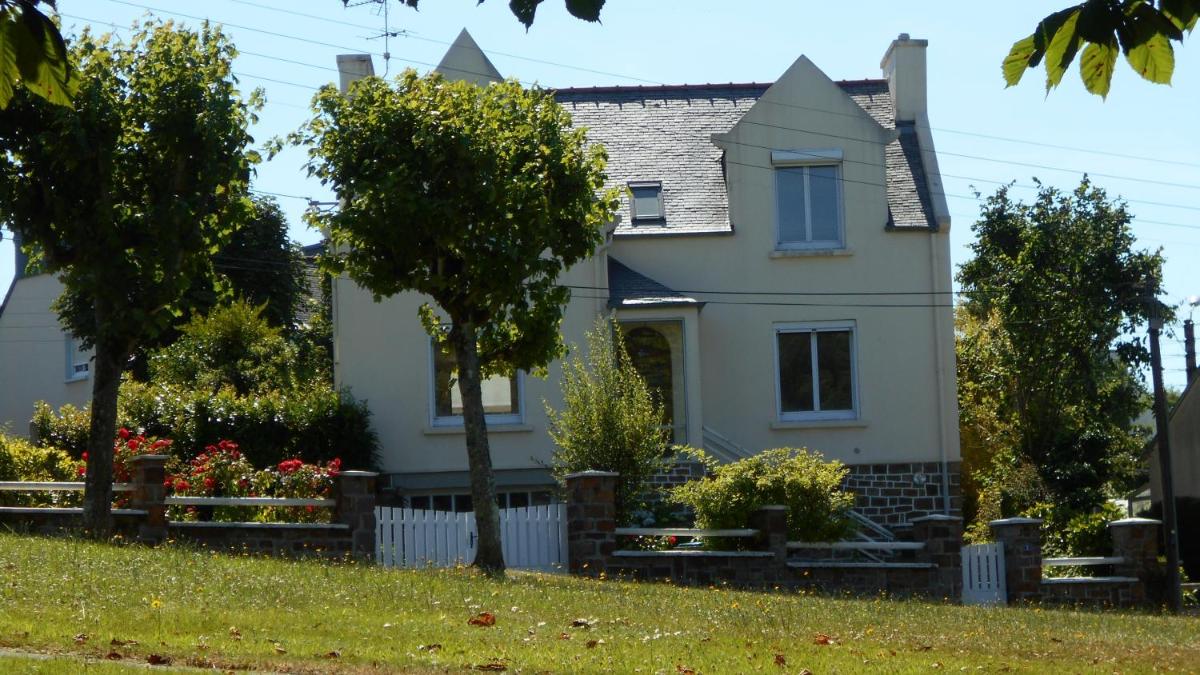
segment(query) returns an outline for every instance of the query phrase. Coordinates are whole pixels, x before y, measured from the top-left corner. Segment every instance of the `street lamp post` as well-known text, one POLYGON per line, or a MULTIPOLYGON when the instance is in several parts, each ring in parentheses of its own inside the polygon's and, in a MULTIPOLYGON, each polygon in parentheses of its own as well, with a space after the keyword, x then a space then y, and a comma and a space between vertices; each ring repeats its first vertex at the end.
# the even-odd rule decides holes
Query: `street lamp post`
POLYGON ((1152 296, 1150 306, 1149 335, 1152 375, 1154 391, 1154 413, 1156 424, 1159 463, 1161 476, 1161 497, 1167 564, 1166 588, 1168 608, 1173 614, 1182 610, 1182 602, 1179 567, 1178 532, 1170 449, 1169 426, 1163 377, 1159 339, 1163 324, 1159 302, 1152 296))

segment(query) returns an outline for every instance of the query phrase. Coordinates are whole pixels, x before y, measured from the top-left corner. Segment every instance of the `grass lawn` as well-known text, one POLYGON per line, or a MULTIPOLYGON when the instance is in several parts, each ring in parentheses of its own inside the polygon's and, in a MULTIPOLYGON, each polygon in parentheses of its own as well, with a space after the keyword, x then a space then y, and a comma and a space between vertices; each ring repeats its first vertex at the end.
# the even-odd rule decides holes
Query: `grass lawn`
POLYGON ((712 673, 777 672, 927 672, 931 671, 1100 672, 1200 671, 1200 618, 1015 608, 978 608, 917 601, 836 599, 789 593, 757 593, 514 573, 499 583, 463 570, 396 571, 358 565, 286 561, 222 555, 176 547, 154 549, 0 534, 0 672, 100 672, 143 672, 152 656, 165 663, 154 670, 191 666, 307 672, 461 672, 474 668, 525 672, 712 673), (494 626, 468 625, 483 612, 494 616, 494 626), (49 654, 50 659, 13 656, 13 652, 49 654))

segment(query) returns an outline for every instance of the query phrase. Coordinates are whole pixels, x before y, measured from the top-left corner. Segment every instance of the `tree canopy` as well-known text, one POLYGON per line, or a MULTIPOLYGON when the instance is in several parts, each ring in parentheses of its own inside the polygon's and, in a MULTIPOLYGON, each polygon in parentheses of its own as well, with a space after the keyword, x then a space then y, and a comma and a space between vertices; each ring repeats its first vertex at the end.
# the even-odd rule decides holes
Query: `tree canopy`
POLYGON ((178 315, 180 298, 195 281, 211 278, 211 259, 235 228, 250 216, 251 203, 246 194, 254 154, 246 149, 251 140, 247 130, 261 101, 257 91, 244 100, 229 69, 236 50, 220 30, 207 24, 196 31, 157 21, 146 21, 127 42, 85 31, 70 48, 80 81, 74 109, 52 105, 19 87, 0 122, 0 216, 42 255, 44 268, 62 278, 66 291, 57 306, 68 329, 95 349, 85 517, 97 533, 108 530, 111 495, 111 465, 119 379, 133 350, 168 327, 178 315))
POLYGON ((78 85, 65 43, 56 24, 39 10, 38 5, 43 4, 56 9, 56 0, 0 0, 0 109, 7 108, 18 87, 57 105, 71 106, 71 99, 78 85))
POLYGON ((376 77, 356 81, 346 97, 329 85, 314 97, 315 115, 295 137, 295 142, 311 145, 309 171, 334 190, 343 205, 340 210, 313 214, 313 224, 329 232, 334 272, 344 272, 378 298, 414 290, 432 299, 419 312, 426 331, 455 352, 473 494, 480 539, 476 564, 490 571, 503 572, 493 480, 482 401, 481 376, 540 370, 564 352, 559 326, 570 291, 556 283, 561 271, 593 254, 615 209, 615 192, 602 194, 605 154, 600 146, 586 146, 584 130, 572 128, 570 116, 546 90, 526 89, 513 80, 481 87, 466 81, 449 82, 437 74, 421 77, 409 69, 390 84, 376 77))
MULTIPOLYGON (((1031 205, 1013 200, 1005 186, 988 199, 974 228, 973 258, 961 267, 958 277, 965 298, 959 319, 958 353, 965 461, 972 442, 1013 468, 1025 463, 1040 487, 1021 486, 1031 497, 1080 511, 1101 504, 1107 489, 1129 480, 1142 439, 1131 422, 1144 409, 1145 389, 1135 370, 1147 362, 1148 354, 1137 334, 1151 310, 1144 293, 1161 279, 1163 259, 1160 253, 1135 250, 1130 215, 1121 201, 1109 201, 1104 191, 1085 180, 1071 194, 1043 186, 1031 205)), ((1032 506, 1026 498, 1014 508, 1032 506)))
POLYGON ((1079 53, 1080 75, 1087 91, 1107 98, 1119 51, 1123 54, 1131 68, 1146 80, 1161 84, 1170 84, 1175 65, 1173 41, 1182 42, 1186 33, 1190 33, 1200 18, 1200 0, 1086 0, 1079 4, 1050 14, 1039 22, 1031 35, 1016 42, 1001 65, 1007 86, 1017 85, 1026 69, 1034 69, 1044 62, 1047 91, 1059 85, 1067 69, 1079 53))
MULTIPOLYGON (((567 11, 577 18, 591 22, 598 22, 605 0, 564 0, 567 11)), ((527 29, 533 24, 538 6, 545 0, 509 0, 509 8, 516 17, 527 29)), ((420 0, 397 0, 405 5, 414 9, 418 8, 420 0)), ((358 3, 351 0, 342 0, 344 6, 358 3)), ((390 0, 370 0, 379 3, 386 2, 390 0)), ((478 0, 477 4, 483 4, 484 0, 478 0)))

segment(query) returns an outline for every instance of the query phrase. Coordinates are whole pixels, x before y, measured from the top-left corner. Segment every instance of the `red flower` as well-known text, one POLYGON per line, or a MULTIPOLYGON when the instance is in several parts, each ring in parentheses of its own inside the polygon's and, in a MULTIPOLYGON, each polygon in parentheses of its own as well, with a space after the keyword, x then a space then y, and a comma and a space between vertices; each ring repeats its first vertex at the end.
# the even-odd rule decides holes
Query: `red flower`
POLYGON ((175 490, 178 492, 186 491, 191 487, 189 483, 185 480, 181 479, 177 479, 174 485, 175 490))
POLYGON ((82 465, 77 468, 77 474, 80 476, 85 476, 86 474, 86 465, 82 465))
POLYGON ((172 440, 168 439, 159 439, 152 444, 151 449, 155 451, 163 449, 168 447, 172 444, 172 440))
POLYGON ((82 454, 82 460, 86 462, 88 459, 88 452, 84 451, 82 454))
POLYGON ((211 477, 204 477, 204 484, 206 489, 210 490, 214 489, 216 485, 216 481, 211 477))
POLYGON ((123 427, 118 430, 119 437, 123 440, 128 440, 132 435, 130 431, 123 427))
POLYGON ((675 546, 677 542, 677 537, 673 535, 670 535, 667 540, 669 545, 671 546, 675 546))
POLYGON ((304 464, 301 459, 291 459, 289 460, 285 460, 278 465, 278 470, 283 474, 291 474, 301 469, 304 464))
POLYGON ((138 448, 145 439, 139 436, 140 437, 129 439, 127 443, 128 448, 132 451, 137 451, 138 448))

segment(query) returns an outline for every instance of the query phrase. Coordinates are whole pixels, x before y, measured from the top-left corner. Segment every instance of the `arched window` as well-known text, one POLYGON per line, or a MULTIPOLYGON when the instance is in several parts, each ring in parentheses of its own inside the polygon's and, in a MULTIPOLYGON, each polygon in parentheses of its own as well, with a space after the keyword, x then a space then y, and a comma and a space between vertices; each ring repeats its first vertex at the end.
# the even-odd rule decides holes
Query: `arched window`
MULTIPOLYGON (((624 342, 634 367, 663 404, 665 415, 664 423, 672 432, 672 442, 683 442, 684 431, 677 422, 676 409, 682 411, 682 328, 676 323, 659 324, 637 324, 627 325, 624 331, 624 342), (667 332, 675 336, 675 341, 668 337, 667 332)), ((682 414, 678 421, 682 423, 682 414)))

